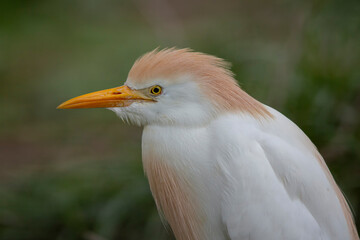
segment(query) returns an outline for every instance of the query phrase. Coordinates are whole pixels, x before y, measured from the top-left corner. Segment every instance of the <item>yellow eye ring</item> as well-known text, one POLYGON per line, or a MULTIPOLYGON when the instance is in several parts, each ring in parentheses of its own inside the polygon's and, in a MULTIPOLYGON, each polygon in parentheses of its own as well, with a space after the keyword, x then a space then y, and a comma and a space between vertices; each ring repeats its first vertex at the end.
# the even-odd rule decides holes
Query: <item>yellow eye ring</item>
POLYGON ((156 85, 150 88, 150 94, 155 95, 160 95, 162 92, 162 88, 160 86, 156 85))

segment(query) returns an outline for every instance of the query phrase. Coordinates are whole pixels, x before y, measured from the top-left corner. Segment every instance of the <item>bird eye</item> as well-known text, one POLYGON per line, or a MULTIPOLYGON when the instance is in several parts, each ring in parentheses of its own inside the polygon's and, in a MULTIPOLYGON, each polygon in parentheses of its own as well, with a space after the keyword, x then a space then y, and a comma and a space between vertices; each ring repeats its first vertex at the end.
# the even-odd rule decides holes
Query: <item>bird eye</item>
POLYGON ((162 88, 160 86, 156 85, 150 88, 150 93, 153 95, 160 95, 162 92, 162 88))

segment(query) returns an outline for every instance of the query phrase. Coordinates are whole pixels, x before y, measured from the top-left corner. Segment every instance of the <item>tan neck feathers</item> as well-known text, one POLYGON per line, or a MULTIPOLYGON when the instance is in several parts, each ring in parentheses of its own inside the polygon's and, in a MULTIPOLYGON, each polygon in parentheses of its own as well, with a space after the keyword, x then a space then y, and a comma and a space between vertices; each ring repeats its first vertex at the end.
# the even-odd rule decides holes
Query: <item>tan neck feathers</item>
POLYGON ((149 181, 150 187, 158 209, 160 213, 164 216, 171 227, 176 239, 183 240, 201 240, 205 238, 200 225, 201 221, 196 207, 196 203, 191 198, 190 188, 185 180, 175 172, 176 171, 165 164, 162 160, 155 159, 151 156, 148 156, 143 159, 144 168, 149 181))

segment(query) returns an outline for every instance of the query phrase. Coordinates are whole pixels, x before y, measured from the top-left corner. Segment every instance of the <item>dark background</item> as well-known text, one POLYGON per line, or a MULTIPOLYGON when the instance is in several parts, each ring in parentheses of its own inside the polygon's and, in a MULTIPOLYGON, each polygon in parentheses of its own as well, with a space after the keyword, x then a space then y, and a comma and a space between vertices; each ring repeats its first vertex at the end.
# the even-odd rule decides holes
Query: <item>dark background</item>
POLYGON ((56 106, 69 98, 89 92, 122 85, 130 68, 137 57, 157 47, 188 47, 223 58, 233 63, 232 68, 243 89, 262 102, 279 110, 299 125, 318 147, 338 183, 350 201, 358 217, 360 208, 360 1, 322 1, 249 0, 237 1, 209 1, 81 0, 8 0, 0 2, 0 239, 8 240, 77 239, 93 240, 112 239, 170 239, 158 216, 142 169, 140 149, 141 129, 123 124, 112 112, 100 109, 57 111, 56 106))

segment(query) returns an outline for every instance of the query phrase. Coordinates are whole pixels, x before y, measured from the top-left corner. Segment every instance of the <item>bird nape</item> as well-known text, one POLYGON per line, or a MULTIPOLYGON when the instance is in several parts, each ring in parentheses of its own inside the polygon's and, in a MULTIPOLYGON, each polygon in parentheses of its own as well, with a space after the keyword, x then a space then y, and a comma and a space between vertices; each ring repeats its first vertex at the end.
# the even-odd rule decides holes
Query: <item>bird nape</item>
POLYGON ((176 49, 172 48, 149 52, 137 60, 130 71, 127 80, 123 86, 87 94, 69 100, 60 105, 59 109, 86 108, 108 108, 127 121, 144 127, 142 139, 142 162, 158 209, 169 224, 178 240, 267 239, 359 239, 349 207, 317 149, 304 133, 292 122, 280 113, 254 99, 241 89, 234 78, 227 62, 219 58, 187 49, 176 49))

